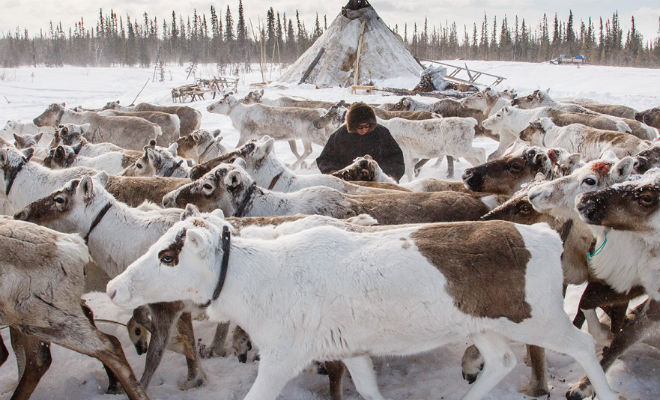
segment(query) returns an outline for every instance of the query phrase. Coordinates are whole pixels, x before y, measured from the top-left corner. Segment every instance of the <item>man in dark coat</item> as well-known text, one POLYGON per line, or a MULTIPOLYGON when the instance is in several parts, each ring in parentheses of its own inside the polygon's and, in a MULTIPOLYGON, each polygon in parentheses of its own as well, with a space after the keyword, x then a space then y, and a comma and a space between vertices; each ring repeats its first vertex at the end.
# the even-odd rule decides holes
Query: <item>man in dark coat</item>
POLYGON ((384 172, 398 181, 402 176, 405 170, 403 154, 399 146, 390 133, 388 129, 377 123, 375 112, 370 106, 364 103, 353 103, 346 116, 346 124, 342 126, 330 136, 321 154, 316 160, 319 169, 322 173, 327 174, 343 168, 352 163, 354 159, 368 154, 376 161, 384 172))

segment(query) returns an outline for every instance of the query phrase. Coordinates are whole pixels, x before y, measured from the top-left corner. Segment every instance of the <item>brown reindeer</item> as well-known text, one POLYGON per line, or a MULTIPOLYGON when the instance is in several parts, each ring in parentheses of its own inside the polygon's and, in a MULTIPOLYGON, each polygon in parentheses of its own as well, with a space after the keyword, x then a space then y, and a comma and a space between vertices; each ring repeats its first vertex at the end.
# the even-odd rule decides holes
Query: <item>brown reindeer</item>
POLYGON ((115 337, 101 332, 94 327, 82 306, 80 298, 84 290, 84 267, 90 260, 87 248, 80 236, 64 234, 27 222, 14 220, 8 217, 0 217, 0 261, 3 273, 0 295, 2 323, 11 326, 12 344, 15 349, 19 363, 20 380, 12 399, 28 399, 51 362, 49 347, 50 342, 99 359, 116 376, 131 399, 148 399, 125 358, 121 345, 115 337))

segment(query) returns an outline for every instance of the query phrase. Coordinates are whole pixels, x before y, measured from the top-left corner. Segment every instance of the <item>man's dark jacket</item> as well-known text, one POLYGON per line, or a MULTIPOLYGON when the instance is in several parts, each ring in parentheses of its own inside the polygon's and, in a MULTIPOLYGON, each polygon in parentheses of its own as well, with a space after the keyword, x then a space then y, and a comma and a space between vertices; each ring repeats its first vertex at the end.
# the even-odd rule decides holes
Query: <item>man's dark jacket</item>
POLYGON ((388 129, 378 124, 374 130, 364 135, 348 132, 346 125, 343 125, 331 135, 321 154, 316 160, 319 170, 323 173, 330 173, 340 169, 352 163, 355 158, 368 154, 376 161, 384 172, 398 181, 403 175, 405 169, 404 164, 403 154, 399 146, 390 133, 388 129))

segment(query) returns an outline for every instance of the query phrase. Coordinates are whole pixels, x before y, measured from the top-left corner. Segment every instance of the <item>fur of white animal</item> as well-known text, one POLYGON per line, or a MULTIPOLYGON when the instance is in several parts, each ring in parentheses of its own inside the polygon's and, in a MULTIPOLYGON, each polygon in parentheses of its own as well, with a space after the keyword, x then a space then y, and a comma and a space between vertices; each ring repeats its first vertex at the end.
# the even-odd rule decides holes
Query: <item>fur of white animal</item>
POLYGON ((511 105, 511 100, 515 98, 515 94, 507 91, 498 92, 490 88, 484 90, 470 95, 461 100, 461 101, 466 108, 479 110, 486 117, 492 115, 504 107, 511 105))
POLYGON ((207 314, 214 320, 232 320, 246 330, 260 351, 259 373, 245 400, 274 400, 285 384, 313 360, 342 360, 349 370, 359 393, 366 399, 384 400, 378 389, 370 355, 408 355, 430 350, 469 335, 486 359, 483 373, 463 399, 481 399, 515 366, 515 356, 505 339, 512 339, 542 346, 571 355, 583 366, 594 383, 601 399, 614 400, 618 398, 610 389, 596 358, 592 338, 573 327, 563 310, 560 256, 562 249, 558 235, 545 225, 524 226, 503 222, 439 224, 421 227, 409 227, 372 233, 352 233, 330 227, 321 227, 267 241, 235 237, 230 240, 220 227, 197 218, 190 218, 175 225, 121 275, 107 285, 107 294, 120 307, 133 307, 152 301, 188 300, 201 305, 208 305, 207 314), (453 277, 460 265, 475 265, 483 274, 460 274, 461 280, 453 277), (471 250, 477 244, 482 250, 476 258, 471 250), (485 278, 492 274, 503 274, 501 279, 485 278), (336 248, 342 249, 342 258, 336 256, 336 248), (461 238, 448 244, 446 238, 461 238), (471 283, 460 283, 466 276, 471 283))
POLYGON ((164 106, 145 103, 140 103, 134 106, 121 106, 119 101, 114 101, 106 104, 102 109, 111 109, 126 112, 157 111, 177 115, 180 121, 180 135, 182 136, 187 135, 201 127, 202 112, 188 106, 164 106))
POLYGON ((606 151, 611 151, 619 158, 635 155, 649 147, 651 142, 642 140, 630 134, 613 131, 602 130, 579 124, 571 124, 561 127, 554 124, 550 118, 544 117, 530 123, 520 134, 520 139, 537 146, 550 147, 559 147, 571 153, 579 153, 584 161, 589 161, 600 158, 606 151))
POLYGON ((156 138, 158 146, 167 146, 177 140, 180 135, 180 119, 176 114, 172 114, 159 111, 139 111, 127 112, 109 109, 101 111, 97 114, 104 116, 125 116, 142 118, 156 124, 161 127, 162 134, 156 138))
POLYGON ((518 96, 512 100, 511 104, 522 109, 531 109, 541 107, 550 107, 559 110, 569 112, 574 112, 590 114, 596 114, 596 113, 578 104, 557 102, 549 96, 548 91, 537 90, 526 96, 518 96))
POLYGON ((446 118, 415 121, 398 118, 387 120, 378 119, 378 123, 384 126, 388 129, 403 151, 405 167, 405 173, 409 181, 413 181, 414 171, 414 158, 437 158, 442 159, 446 154, 456 158, 463 157, 474 166, 478 165, 484 162, 486 158, 484 149, 471 146, 475 135, 475 128, 478 122, 473 118, 450 117, 446 118))
POLYGON ((219 129, 212 132, 204 129, 199 129, 186 136, 182 136, 176 141, 178 145, 177 152, 182 157, 194 160, 198 164, 200 164, 220 156, 228 152, 228 150, 221 142, 223 138, 219 129))
POLYGON ((76 112, 65 108, 64 104, 53 103, 40 115, 34 119, 34 123, 39 126, 57 126, 62 123, 85 124, 89 122, 90 126, 85 136, 93 143, 111 142, 123 148, 136 150, 140 149, 151 140, 163 134, 160 126, 141 118, 121 116, 101 116, 94 112, 76 112))
POLYGON ((246 170, 254 180, 257 186, 278 192, 292 192, 311 187, 318 186, 329 187, 348 194, 366 194, 389 193, 390 191, 382 189, 372 188, 352 184, 334 176, 326 174, 297 174, 285 166, 274 154, 274 140, 268 136, 264 136, 260 140, 249 142, 236 150, 245 161, 246 170))
POLYGON ((30 161, 33 153, 33 149, 27 149, 22 152, 12 147, 0 148, 0 169, 6 172, 0 175, 1 198, 3 207, 2 213, 9 215, 30 203, 50 193, 72 179, 79 177, 85 174, 92 174, 96 172, 91 168, 79 167, 56 170, 52 170, 40 164, 30 161))
POLYGON ((331 216, 337 218, 347 218, 366 213, 370 214, 382 224, 393 224, 448 221, 475 220, 492 208, 492 204, 486 199, 466 193, 449 192, 418 193, 394 191, 384 194, 352 195, 342 193, 329 187, 315 186, 288 193, 276 192, 258 187, 243 167, 245 162, 239 158, 232 164, 222 164, 213 169, 196 181, 174 190, 163 197, 163 205, 167 207, 184 207, 189 203, 195 204, 203 211, 209 211, 220 207, 225 215, 238 216, 269 216, 303 214, 317 214, 331 216))
MULTIPOLYGON (((36 125, 32 121, 28 122, 24 122, 13 120, 8 120, 5 125, 0 131, 0 137, 8 140, 12 139, 14 134, 23 135, 36 135, 42 133, 52 135, 53 131, 53 127, 40 127, 36 125)), ((45 138, 46 141, 50 138, 45 138)))
POLYGON ((99 171, 103 171, 114 175, 118 174, 135 161, 135 158, 130 158, 124 153, 115 151, 111 151, 94 157, 88 157, 77 154, 82 146, 80 143, 78 148, 66 145, 59 145, 55 148, 51 149, 49 155, 44 160, 44 165, 54 169, 74 167, 88 167, 99 171))
MULTIPOLYGON (((110 278, 115 277, 143 253, 171 226, 181 218, 181 210, 167 209, 148 210, 132 208, 116 200, 104 187, 109 177, 106 173, 102 172, 92 177, 88 175, 68 182, 60 189, 31 203, 16 214, 15 218, 38 223, 63 232, 77 232, 83 235, 88 245, 91 256, 110 278)), ((164 326, 162 346, 165 346, 171 325, 186 311, 182 305, 175 309, 164 305, 152 311, 152 316, 157 314, 162 318, 154 321, 155 325, 164 326)), ((198 386, 204 382, 205 376, 195 350, 194 357, 189 363, 188 379, 180 383, 180 388, 189 388, 198 386)), ((145 371, 141 379, 142 386, 147 388, 163 353, 155 348, 147 355, 145 371)), ((192 335, 187 347, 196 348, 192 335)), ((155 339, 155 343, 161 343, 161 339, 155 339)))
POLYGON ((143 156, 135 161, 134 164, 126 168, 121 174, 123 176, 153 176, 183 178, 188 178, 190 173, 190 167, 187 160, 178 156, 177 151, 178 143, 172 143, 169 148, 157 146, 155 141, 151 141, 147 146, 144 146, 144 151, 143 156))
POLYGON ((141 151, 125 149, 112 143, 91 143, 84 137, 89 128, 90 124, 84 124, 80 125, 74 124, 64 124, 57 128, 53 142, 51 142, 51 148, 61 144, 75 147, 80 144, 82 145, 77 154, 88 157, 96 157, 111 151, 123 152, 129 157, 139 157, 142 153, 141 151))
MULTIPOLYGON (((77 235, 64 234, 33 224, 0 216, 0 267, 2 271, 2 280, 0 284, 0 323, 11 327, 12 342, 16 355, 20 380, 12 398, 28 399, 51 363, 50 342, 99 359, 116 375, 130 398, 136 400, 148 400, 144 390, 138 383, 125 357, 119 342, 115 337, 103 333, 95 328, 81 306, 81 296, 84 291, 84 269, 91 259, 82 239, 77 235)), ((0 362, 6 361, 6 356, 0 362)))
POLYGON ((629 107, 613 105, 595 104, 590 105, 586 104, 560 103, 550 98, 547 92, 538 90, 528 96, 514 99, 512 104, 522 109, 529 109, 539 107, 549 107, 559 110, 569 112, 575 112, 587 114, 599 115, 608 117, 614 121, 622 122, 629 126, 631 134, 643 140, 654 140, 657 136, 657 131, 653 128, 637 121, 635 117, 637 111, 629 107))
POLYGON ((558 102, 550 97, 549 91, 536 90, 532 93, 523 97, 518 97, 513 100, 513 104, 525 109, 533 108, 543 106, 549 106, 567 111, 576 112, 593 112, 610 115, 621 118, 625 118, 634 120, 637 110, 632 108, 620 105, 613 105, 579 102, 558 102), (570 109, 575 106, 580 108, 570 109))
MULTIPOLYGON (((553 117, 553 122, 563 125, 558 123, 557 117, 559 112, 549 107, 541 107, 529 110, 525 110, 510 106, 505 106, 482 122, 483 127, 500 136, 499 144, 497 150, 488 156, 489 161, 501 156, 508 147, 518 139, 520 133, 534 120, 544 117, 553 117)), ((610 127, 607 129, 625 132, 631 132, 630 127, 623 122, 616 122, 608 118, 610 127)), ((593 126, 587 121, 590 116, 584 115, 582 123, 589 126, 593 126)), ((578 116, 581 114, 575 114, 572 116, 578 116)))
POLYGON ((322 129, 318 129, 314 126, 314 122, 326 113, 326 109, 315 109, 291 107, 276 107, 259 104, 246 105, 241 103, 233 96, 227 95, 222 99, 208 106, 207 110, 210 112, 229 116, 233 125, 240 133, 240 137, 237 146, 241 146, 251 139, 258 139, 263 136, 268 135, 277 140, 303 139, 304 151, 292 166, 294 170, 312 153, 312 143, 323 146, 336 127, 331 124, 322 129))

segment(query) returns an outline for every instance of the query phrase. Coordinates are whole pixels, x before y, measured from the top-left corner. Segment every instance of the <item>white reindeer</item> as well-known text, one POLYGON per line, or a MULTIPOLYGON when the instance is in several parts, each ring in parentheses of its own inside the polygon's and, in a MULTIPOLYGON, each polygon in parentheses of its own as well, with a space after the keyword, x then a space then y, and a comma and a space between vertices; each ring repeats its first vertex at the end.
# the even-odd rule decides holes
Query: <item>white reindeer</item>
POLYGON ((353 233, 330 227, 321 227, 267 241, 230 236, 227 229, 197 218, 190 218, 175 225, 121 275, 108 283, 107 294, 120 307, 134 307, 152 301, 188 300, 207 308, 207 314, 214 320, 231 319, 245 329, 260 350, 259 374, 244 400, 274 400, 284 386, 313 360, 341 359, 350 372, 358 392, 366 399, 384 400, 377 386, 370 355, 408 355, 430 350, 469 335, 486 359, 483 373, 463 398, 472 400, 484 397, 515 366, 515 356, 506 339, 513 339, 545 347, 571 355, 584 367, 602 400, 614 400, 619 397, 612 392, 597 361, 591 337, 573 327, 563 310, 560 258, 562 247, 558 236, 544 225, 524 226, 503 222, 440 224, 422 227, 416 226, 371 233, 353 233), (478 274, 457 272, 465 264, 483 271, 478 274), (342 257, 337 258, 336 248, 342 249, 342 257), (474 245, 481 251, 475 256, 474 245))

